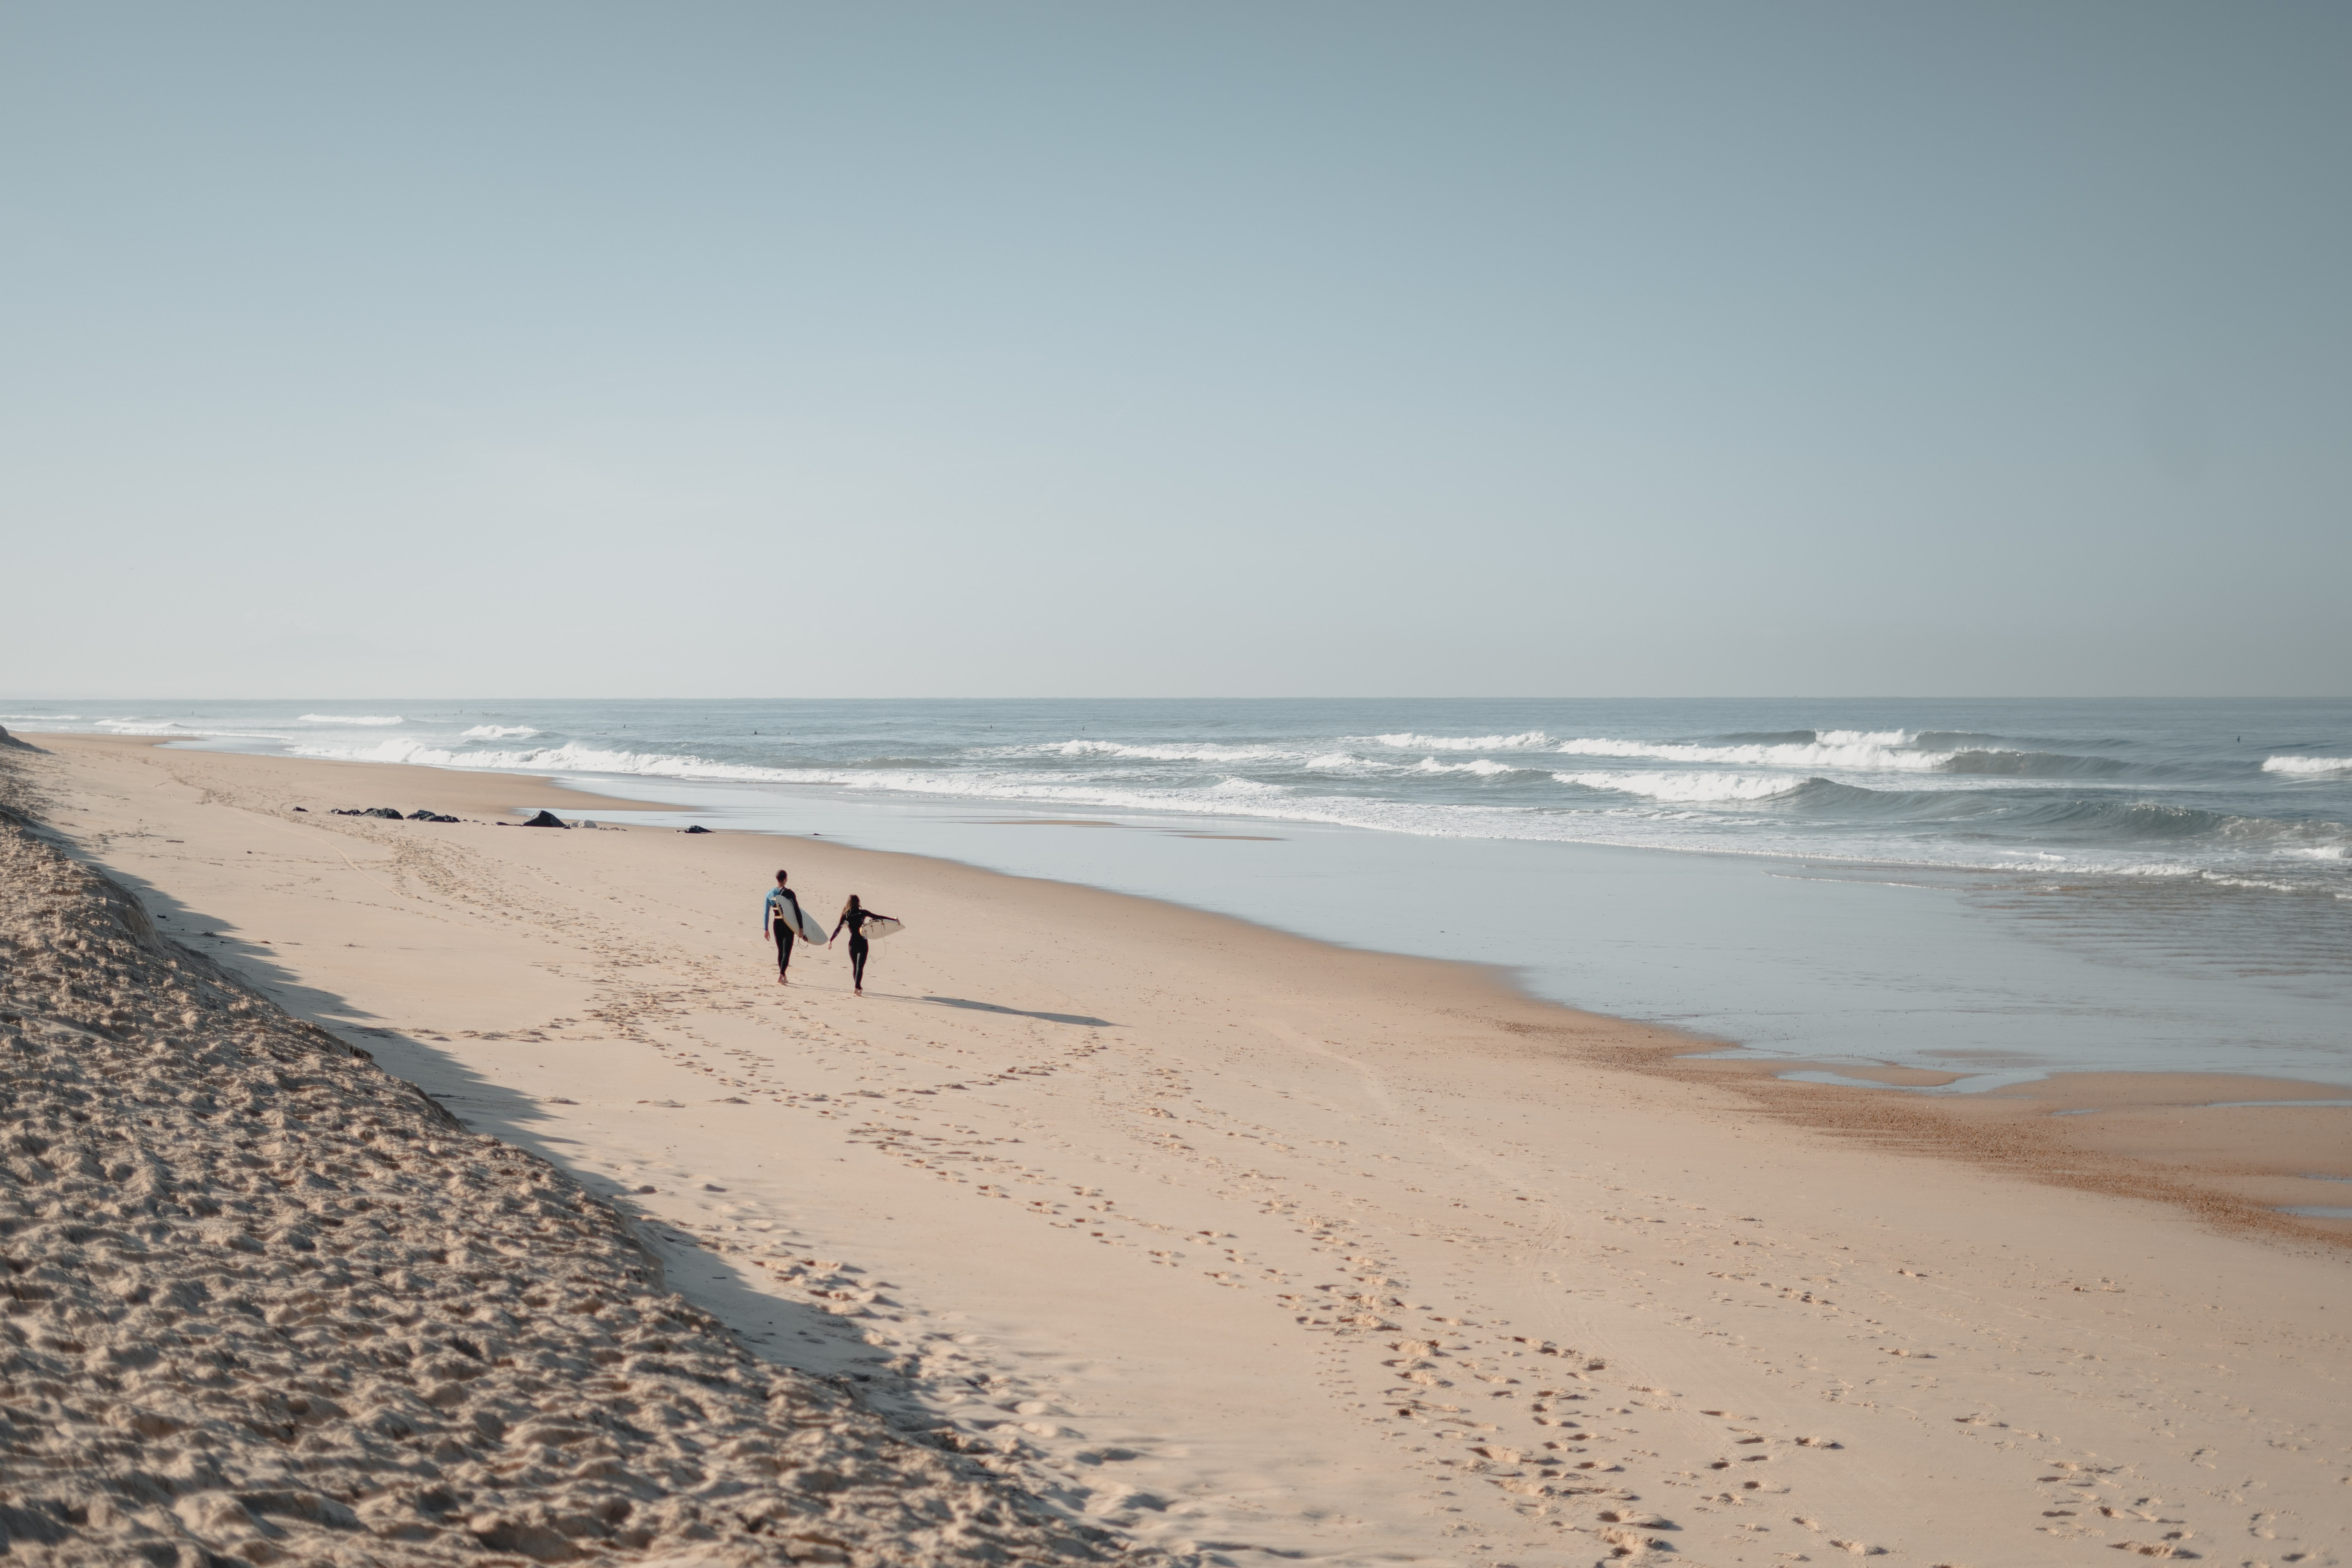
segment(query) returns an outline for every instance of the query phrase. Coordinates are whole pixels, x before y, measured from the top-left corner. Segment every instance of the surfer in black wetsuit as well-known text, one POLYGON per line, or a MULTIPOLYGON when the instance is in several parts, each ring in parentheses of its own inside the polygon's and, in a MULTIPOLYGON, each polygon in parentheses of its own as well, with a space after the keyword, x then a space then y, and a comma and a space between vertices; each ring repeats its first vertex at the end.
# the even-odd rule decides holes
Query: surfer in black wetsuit
POLYGON ((854 894, 849 896, 828 942, 838 937, 843 928, 846 927, 851 932, 848 949, 853 966, 854 993, 861 995, 863 973, 870 948, 870 942, 862 931, 867 921, 887 920, 892 918, 863 908, 859 897, 854 894))
POLYGON ((788 887, 788 871, 780 868, 776 873, 776 887, 767 893, 763 905, 763 937, 772 930, 779 968, 779 984, 788 984, 787 973, 794 940, 800 931, 800 910, 795 894, 788 887))

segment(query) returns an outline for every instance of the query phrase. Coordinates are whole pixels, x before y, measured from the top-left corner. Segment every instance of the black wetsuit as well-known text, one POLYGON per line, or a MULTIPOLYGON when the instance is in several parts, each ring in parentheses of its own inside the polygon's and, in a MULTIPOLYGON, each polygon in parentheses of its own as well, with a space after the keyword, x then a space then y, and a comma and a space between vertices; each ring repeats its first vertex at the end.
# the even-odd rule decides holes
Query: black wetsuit
POLYGON ((840 922, 850 930, 848 950, 853 966, 854 988, 862 990, 863 971, 870 950, 870 942, 862 933, 862 928, 868 920, 890 918, 863 908, 845 911, 840 922))

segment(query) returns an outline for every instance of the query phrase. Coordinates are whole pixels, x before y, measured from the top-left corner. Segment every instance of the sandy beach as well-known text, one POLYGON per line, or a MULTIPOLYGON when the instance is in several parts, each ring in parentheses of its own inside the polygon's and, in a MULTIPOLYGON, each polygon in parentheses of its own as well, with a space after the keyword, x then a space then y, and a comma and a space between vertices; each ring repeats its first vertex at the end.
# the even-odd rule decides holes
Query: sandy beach
MULTIPOLYGON (((506 1561, 1064 1560, 1139 1552, 1231 1563, 1780 1563, 1868 1555, 1960 1568, 2179 1557, 2236 1564, 2337 1563, 2352 1556, 2352 1436, 2345 1424, 2347 1226, 2274 1212, 2347 1190, 2350 1110, 2238 1102, 2342 1098, 2305 1085, 2164 1076, 2044 1082, 1957 1104, 1776 1080, 1742 1063, 1678 1061, 1679 1037, 1533 1002, 1478 968, 1342 950, 1167 904, 803 839, 627 826, 632 806, 515 776, 163 750, 137 740, 38 737, 11 762, 36 829, 14 833, 7 1034, 25 1086, 86 1106, 103 1080, 159 1088, 107 1126, 184 1190, 267 1164, 273 1204, 320 1205, 331 1135, 399 1150, 373 1212, 398 1264, 344 1267, 342 1328, 303 1342, 295 1286, 258 1317, 288 1337, 276 1363, 242 1349, 244 1397, 309 1402, 268 1448, 124 1388, 205 1387, 209 1323, 246 1331, 217 1283, 143 1362, 87 1324, 149 1286, 159 1302, 239 1243, 209 1224, 118 1215, 139 1181, 94 1154, 76 1185, 19 1131, 12 1268, 77 1273, 89 1300, 17 1292, 11 1303, 9 1538, 33 1562, 189 1561, 506 1561), (555 1283, 496 1303, 516 1348, 490 1378, 415 1374, 406 1458, 449 1475, 385 1469, 352 1316, 485 1291, 469 1250, 555 1283), (803 952, 779 987, 757 906, 778 865, 828 919, 849 892, 904 921, 853 997, 842 952, 803 952), (111 999, 41 976, 26 923, 105 918, 127 957, 111 999), (313 1109, 246 1142, 202 1108, 205 1072, 285 1077, 299 1056, 313 1109), (562 1468, 499 1452, 536 1404, 551 1452, 573 1430, 610 1449, 562 1468), (63 1237, 101 1217, 152 1258, 66 1264, 63 1237), (608 1376, 594 1351, 674 1342, 669 1363, 608 1376), (608 1517, 646 1473, 699 1476, 608 1517), (543 807, 602 832, 489 826, 543 807), (378 805, 466 818, 433 824, 329 815, 378 805), (591 1331, 556 1300, 563 1288, 613 1305, 591 1331), (148 1488, 87 1480, 97 1454, 148 1488), (98 867, 137 898, 124 908, 79 867, 98 867)), ((242 1228, 259 1265, 315 1257, 319 1225, 285 1215, 242 1228)), ((412 1359, 469 1359, 447 1334, 412 1359)))

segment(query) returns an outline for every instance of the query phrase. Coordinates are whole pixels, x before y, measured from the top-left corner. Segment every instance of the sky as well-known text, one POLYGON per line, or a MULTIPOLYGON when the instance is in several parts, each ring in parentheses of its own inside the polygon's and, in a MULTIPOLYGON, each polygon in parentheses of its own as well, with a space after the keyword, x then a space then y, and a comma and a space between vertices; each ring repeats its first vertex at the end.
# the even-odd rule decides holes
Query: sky
POLYGON ((2352 690, 2352 8, 2337 4, 1338 3, 543 4, 0 3, 0 693, 12 696, 2341 695, 2352 690))

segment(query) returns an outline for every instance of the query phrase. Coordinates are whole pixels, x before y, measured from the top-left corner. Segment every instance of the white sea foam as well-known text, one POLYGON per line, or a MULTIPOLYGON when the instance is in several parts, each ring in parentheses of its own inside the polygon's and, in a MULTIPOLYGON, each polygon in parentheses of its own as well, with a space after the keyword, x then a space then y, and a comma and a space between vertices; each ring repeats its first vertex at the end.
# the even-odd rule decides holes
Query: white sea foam
POLYGON ((405 722, 404 716, 360 715, 344 715, 307 713, 299 717, 300 721, 314 723, 364 726, 384 726, 400 724, 405 722))
POLYGON ((504 726, 485 724, 472 727, 463 731, 461 738, 487 740, 511 739, 525 739, 536 736, 541 732, 536 729, 526 725, 504 726))
POLYGON ((1895 771, 1914 772, 1937 770, 1958 753, 1903 749, 1906 731, 1824 731, 1814 742, 1722 745, 1638 742, 1602 738, 1580 738, 1562 742, 1557 749, 1559 754, 1712 764, 1874 772, 1895 771))
POLYGON ((81 715, 60 713, 51 714, 15 713, 0 713, 0 721, 79 721, 81 715))
POLYGON ((173 721, 131 717, 119 719, 103 718, 95 721, 101 728, 131 734, 161 734, 176 733, 195 734, 203 732, 173 721))
POLYGON ((2267 879, 2234 876, 2210 870, 2200 873, 2202 880, 2212 885, 2257 890, 2293 893, 2308 891, 2303 885, 2267 879))
POLYGON ((1522 750, 1541 748, 1552 744, 1551 737, 1538 730, 1510 735, 1492 735, 1481 737, 1448 737, 1403 732, 1377 735, 1370 738, 1380 744, 1401 750, 1465 751, 1522 750))
POLYGON ((1301 755, 1297 751, 1266 746, 1233 745, 1212 742, 1172 742, 1141 745, 1090 739, 1075 739, 1064 742, 1011 749, 1013 754, 1098 757, 1153 761, 1243 762, 1295 760, 1301 755))
POLYGON ((1633 773, 1591 772, 1553 774, 1558 782, 1591 789, 1634 795, 1658 800, 1689 803, 1760 799, 1783 795, 1802 787, 1810 780, 1780 775, 1720 773, 1633 773))
POLYGON ((117 734, 189 740, 214 739, 261 740, 283 742, 292 741, 295 737, 282 732, 255 731, 193 727, 168 721, 132 719, 101 719, 95 721, 100 728, 117 734))
POLYGON ((390 739, 371 747, 292 746, 292 755, 492 771, 570 772, 738 782, 813 782, 807 770, 775 769, 724 763, 692 755, 595 750, 570 742, 560 747, 517 751, 458 752, 407 739, 390 739))
POLYGON ((1476 776, 1490 776, 1523 771, 1514 765, 1485 759, 1458 763, 1441 763, 1434 758, 1423 758, 1412 770, 1423 773, 1465 773, 1476 776))
POLYGON ((2300 757, 2273 755, 2268 758, 2261 764, 2263 772, 2291 774, 2315 774, 2352 771, 2352 757, 2300 757))

